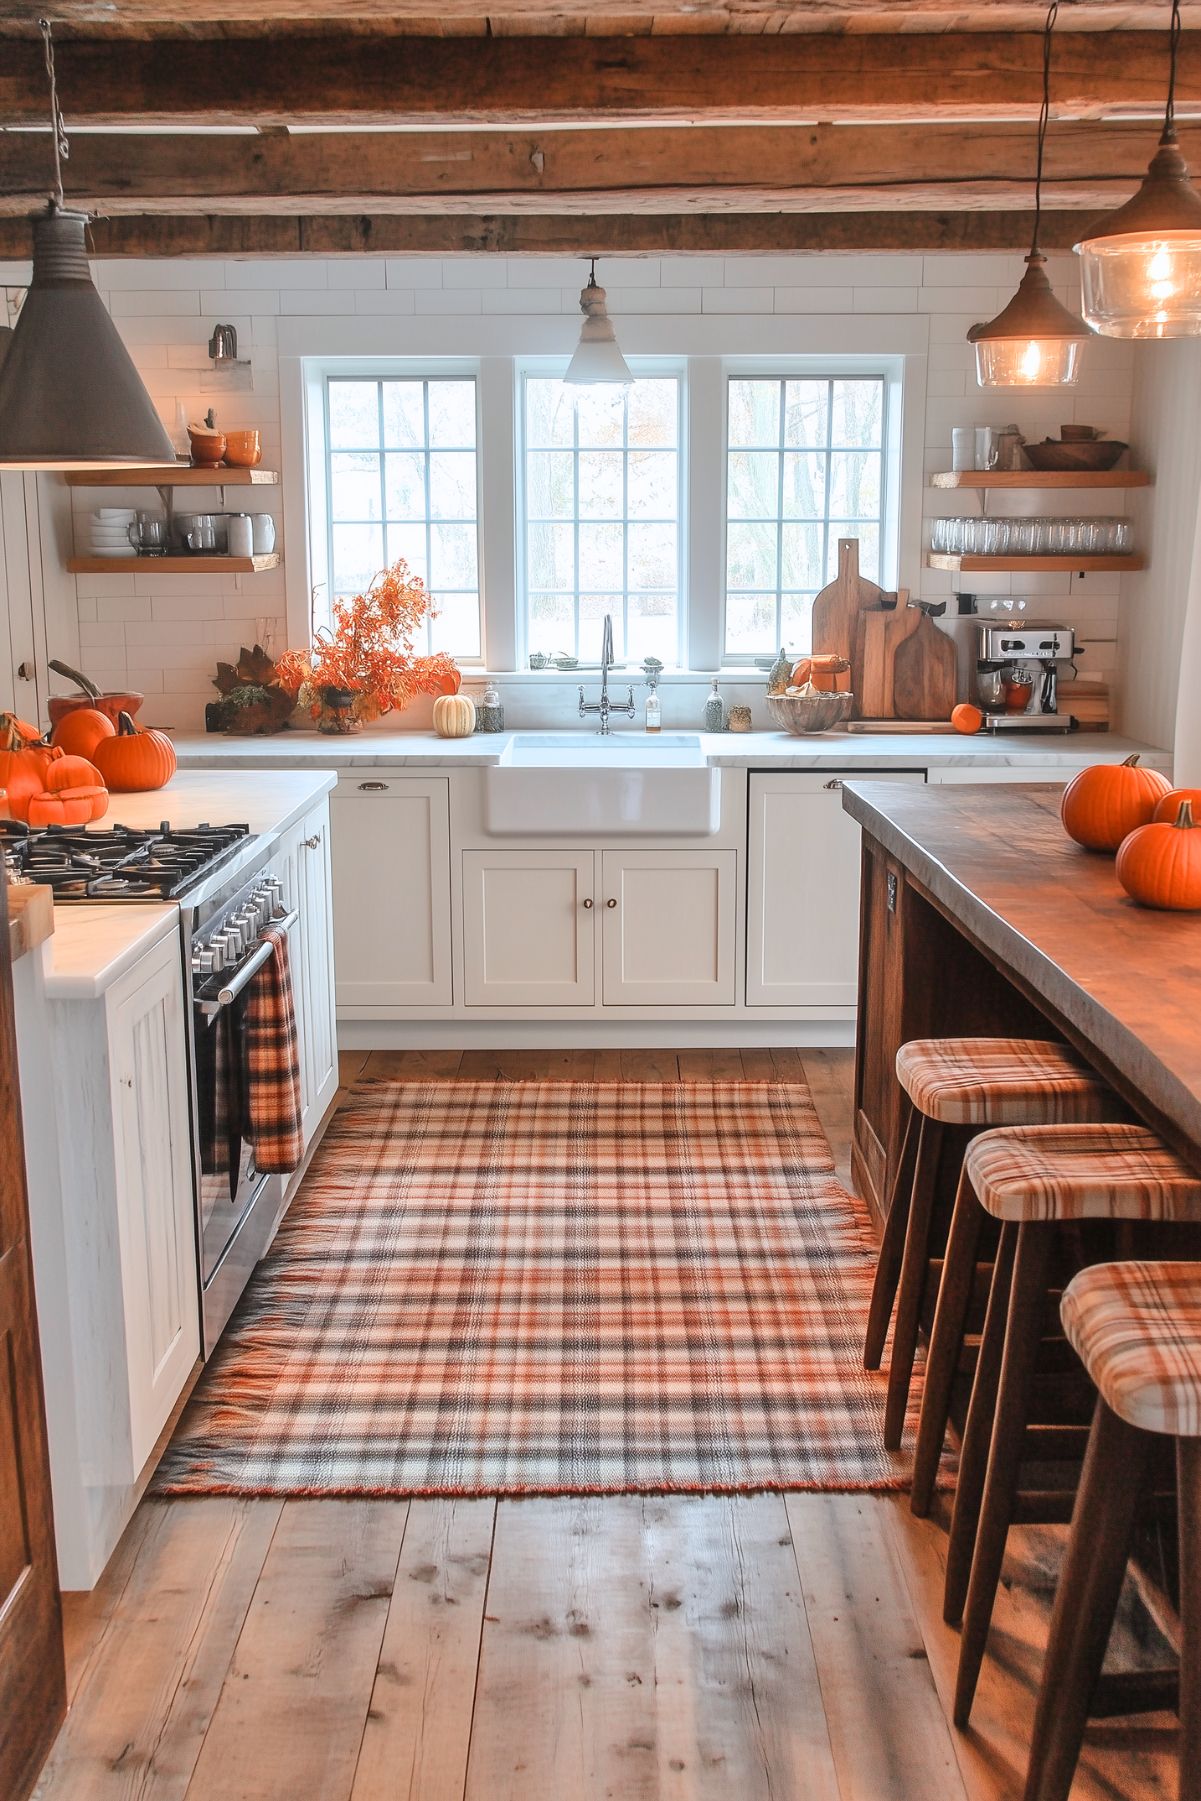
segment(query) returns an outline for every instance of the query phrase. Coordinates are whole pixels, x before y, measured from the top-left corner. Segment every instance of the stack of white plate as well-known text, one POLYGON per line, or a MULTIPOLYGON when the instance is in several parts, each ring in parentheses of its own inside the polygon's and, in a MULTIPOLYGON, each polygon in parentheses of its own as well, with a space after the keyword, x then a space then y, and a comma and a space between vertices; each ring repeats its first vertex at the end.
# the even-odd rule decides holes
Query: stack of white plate
POLYGON ((93 556, 109 558, 131 557, 137 552, 129 539, 128 528, 136 522, 137 510, 103 506, 92 513, 90 521, 90 549, 93 556))

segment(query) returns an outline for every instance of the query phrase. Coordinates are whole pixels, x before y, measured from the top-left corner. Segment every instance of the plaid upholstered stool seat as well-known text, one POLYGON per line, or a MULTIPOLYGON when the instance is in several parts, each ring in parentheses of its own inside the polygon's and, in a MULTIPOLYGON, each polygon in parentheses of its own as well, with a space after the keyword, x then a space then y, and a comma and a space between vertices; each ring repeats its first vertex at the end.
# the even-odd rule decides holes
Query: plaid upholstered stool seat
POLYGON ((906 1101, 904 1135, 877 1267, 864 1350, 865 1368, 879 1367, 895 1301, 896 1307, 884 1430, 885 1443, 895 1450, 902 1435, 931 1257, 943 1250, 934 1217, 940 1165, 946 1155, 961 1156, 967 1129, 1027 1123, 1064 1123, 1102 1119, 1115 1105, 1113 1094, 1070 1048, 1053 1042, 1014 1038, 953 1038, 910 1040, 897 1051, 896 1073, 906 1101))
POLYGON ((1179 1680, 1181 1801, 1199 1801, 1201 1786, 1201 1264, 1122 1262, 1093 1266, 1077 1275, 1061 1297, 1063 1328, 1099 1393, 1066 1556, 1057 1591, 1031 1746, 1025 1801, 1067 1801, 1090 1709, 1097 1690, 1131 1544, 1137 1509, 1148 1485, 1152 1452, 1165 1435, 1176 1439, 1176 1452, 1182 1644, 1179 1680))
MULTIPOLYGON (((1015 1517, 1022 1460, 1055 1255, 1064 1248, 1063 1227, 1089 1221, 1144 1225, 1201 1221, 1201 1180, 1151 1132, 1136 1124, 1023 1126, 987 1132, 972 1141, 965 1158, 930 1348, 930 1378, 919 1430, 919 1456, 924 1472, 937 1461, 945 1435, 951 1377, 960 1360, 982 1222, 990 1215, 1002 1226, 963 1440, 948 1550, 944 1613, 950 1623, 963 1619, 954 1718, 966 1726, 986 1645, 1009 1528, 1015 1517)), ((1092 1254, 1073 1243, 1074 1261, 1092 1260, 1092 1254)), ((1053 1504, 1043 1517, 1056 1518, 1053 1504)))

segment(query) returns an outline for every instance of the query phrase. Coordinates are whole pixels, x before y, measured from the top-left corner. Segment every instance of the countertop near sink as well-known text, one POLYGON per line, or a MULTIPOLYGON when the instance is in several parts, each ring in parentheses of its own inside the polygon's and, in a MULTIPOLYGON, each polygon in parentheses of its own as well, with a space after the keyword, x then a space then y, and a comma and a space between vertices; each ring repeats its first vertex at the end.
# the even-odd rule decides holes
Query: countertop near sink
MULTIPOLYGON (((1088 761, 1119 761, 1136 750, 1152 766, 1168 768, 1170 753, 1114 734, 1070 733, 966 737, 955 733, 831 734, 797 738, 777 731, 742 734, 698 734, 702 753, 711 766, 764 769, 961 767, 1073 769, 1088 761)), ((514 734, 477 735, 457 740, 440 739, 430 732, 372 731, 345 737, 290 730, 272 737, 231 738, 220 735, 182 734, 174 738, 181 768, 227 770, 285 767, 311 769, 496 766, 514 734)), ((595 730, 580 730, 581 751, 597 740, 595 730)), ((544 735, 560 742, 566 734, 561 727, 544 735)), ((643 740, 643 734, 614 732, 613 737, 643 740)), ((595 744, 598 761, 606 755, 606 745, 595 744)), ((523 729, 519 735, 529 741, 539 734, 523 729)), ((645 756, 653 762, 655 750, 648 744, 645 756)))
MULTIPOLYGON (((334 774, 315 767, 308 770, 280 768, 253 774, 236 768, 179 770, 165 788, 148 793, 112 795, 108 816, 98 823, 99 830, 120 823, 141 829, 168 820, 177 827, 209 823, 247 823, 252 840, 278 835, 300 818, 333 786, 334 774)), ((48 998, 59 1001, 97 998, 160 939, 178 930, 178 908, 172 904, 131 902, 111 905, 60 905, 54 908, 54 931, 45 948, 45 987, 48 998)), ((221 869, 221 881, 236 867, 236 860, 221 869)))

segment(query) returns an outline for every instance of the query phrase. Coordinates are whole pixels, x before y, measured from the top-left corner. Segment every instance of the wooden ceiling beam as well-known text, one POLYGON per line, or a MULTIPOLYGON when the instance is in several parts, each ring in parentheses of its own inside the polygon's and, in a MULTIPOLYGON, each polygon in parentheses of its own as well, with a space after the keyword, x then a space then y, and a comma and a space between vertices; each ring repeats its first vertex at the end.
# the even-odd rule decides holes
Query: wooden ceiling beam
MULTIPOLYGON (((491 124, 495 125, 699 121, 713 123, 1034 118, 1041 89, 1041 42, 1036 33, 945 32, 844 35, 427 38, 274 34, 268 43, 243 39, 69 39, 58 47, 59 88, 68 124, 491 124)), ((1167 78, 1166 32, 1066 32, 1056 42, 1053 94, 1056 117, 1097 117, 1114 111, 1162 108, 1167 78)), ((40 46, 12 38, 0 58, 0 124, 43 124, 47 114, 40 46)), ((1176 97, 1182 112, 1201 102, 1201 33, 1184 34, 1176 97)))
MULTIPOLYGON (((66 174, 72 203, 107 213, 418 212, 425 210, 492 211, 829 211, 832 205, 866 210, 1021 209, 1031 197, 1033 144, 1029 125, 977 125, 645 128, 637 130, 268 134, 264 136, 77 134, 66 174)), ((1147 124, 1075 123, 1051 133, 1043 204, 1055 209, 1103 209, 1128 195, 1144 171, 1156 138, 1147 124)), ((48 189, 49 133, 0 134, 0 215, 28 212, 48 189)), ((1183 153, 1201 165, 1201 127, 1181 131, 1183 153)))
MULTIPOLYGON (((1030 212, 905 212, 884 211, 817 214, 535 215, 373 215, 137 216, 98 220, 91 230, 94 255, 124 257, 412 255, 653 255, 677 253, 784 253, 792 251, 902 251, 997 250, 1023 253, 1029 246, 1032 220, 1030 212)), ((1041 236, 1045 250, 1070 248, 1093 215, 1062 212, 1045 215, 1041 236)), ((0 218, 0 260, 23 259, 29 256, 29 227, 23 219, 0 218)))

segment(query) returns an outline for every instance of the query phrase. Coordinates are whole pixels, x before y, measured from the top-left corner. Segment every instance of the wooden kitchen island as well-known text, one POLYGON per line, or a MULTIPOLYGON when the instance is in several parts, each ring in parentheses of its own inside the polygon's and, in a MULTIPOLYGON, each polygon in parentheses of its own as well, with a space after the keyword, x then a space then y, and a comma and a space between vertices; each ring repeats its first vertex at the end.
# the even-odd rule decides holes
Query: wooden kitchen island
POLYGON ((1112 858, 1083 851, 1068 839, 1059 820, 1060 787, 949 787, 848 781, 843 806, 863 827, 861 945, 852 1165, 856 1184, 883 1222, 899 1138, 900 1092, 895 1076, 896 1049, 912 1038, 969 1035, 1019 1035, 1061 1038, 1074 1045, 1128 1102, 1133 1112, 1201 1170, 1201 918, 1138 908, 1118 887, 1112 858))

